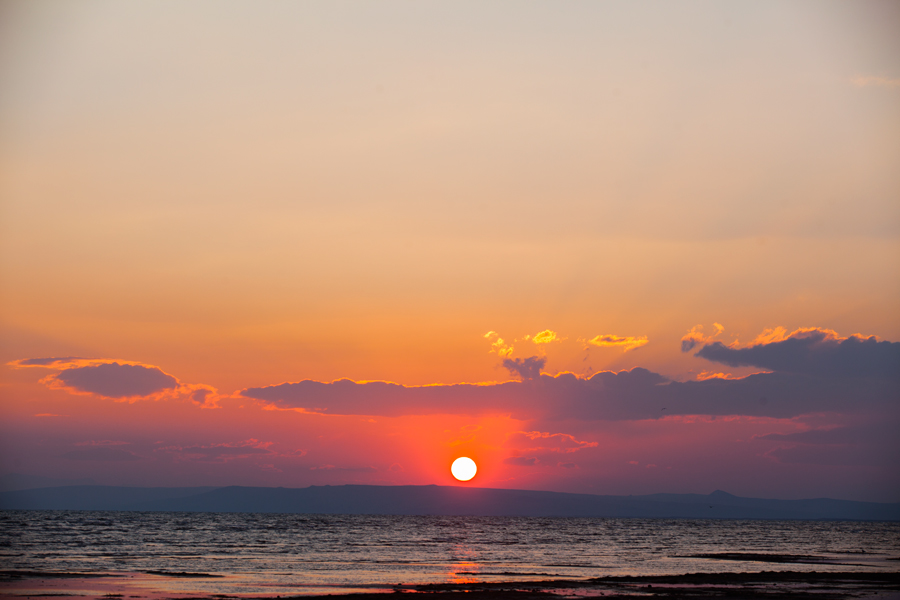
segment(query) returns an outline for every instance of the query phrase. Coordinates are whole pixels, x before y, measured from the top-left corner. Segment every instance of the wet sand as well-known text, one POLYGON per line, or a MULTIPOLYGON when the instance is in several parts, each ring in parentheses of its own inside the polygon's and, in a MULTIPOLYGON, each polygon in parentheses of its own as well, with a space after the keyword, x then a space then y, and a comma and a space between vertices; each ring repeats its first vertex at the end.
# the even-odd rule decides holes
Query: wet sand
POLYGON ((158 600, 179 599, 225 600, 229 598, 278 599, 300 598, 310 600, 343 595, 348 600, 385 600, 385 594, 427 596, 440 600, 544 600, 593 597, 614 598, 728 599, 771 600, 789 599, 828 600, 863 598, 883 600, 900 600, 900 573, 847 572, 843 573, 799 572, 774 572, 723 574, 693 574, 674 576, 609 577, 579 580, 550 580, 544 581, 378 586, 367 588, 334 588, 329 594, 315 593, 298 595, 295 588, 288 594, 200 594, 178 590, 178 581, 186 579, 214 579, 221 576, 199 573, 181 573, 171 572, 94 574, 6 571, 0 573, 0 600, 78 597, 87 600, 158 600))

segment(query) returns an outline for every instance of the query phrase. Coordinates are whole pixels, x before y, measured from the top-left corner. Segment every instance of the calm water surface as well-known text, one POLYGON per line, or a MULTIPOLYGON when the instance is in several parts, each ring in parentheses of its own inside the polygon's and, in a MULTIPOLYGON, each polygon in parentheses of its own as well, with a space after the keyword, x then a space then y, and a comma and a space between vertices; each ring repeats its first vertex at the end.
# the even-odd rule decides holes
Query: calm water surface
POLYGON ((104 512, 78 511, 0 511, 0 557, 4 569, 103 573, 160 571, 217 574, 226 577, 199 579, 176 578, 178 590, 211 593, 318 593, 327 588, 367 588, 404 583, 503 581, 631 575, 681 574, 698 572, 811 571, 898 571, 900 551, 900 523, 779 521, 391 516, 104 512), (721 560, 690 556, 727 552, 805 555, 815 562, 808 564, 721 560))

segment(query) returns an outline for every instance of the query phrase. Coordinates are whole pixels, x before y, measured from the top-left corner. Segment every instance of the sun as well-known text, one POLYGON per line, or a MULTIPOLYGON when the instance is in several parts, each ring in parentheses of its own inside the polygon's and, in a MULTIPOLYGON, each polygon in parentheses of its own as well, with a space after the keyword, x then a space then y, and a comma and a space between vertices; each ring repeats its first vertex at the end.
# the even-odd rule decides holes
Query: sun
POLYGON ((452 475, 459 481, 469 481, 474 477, 477 471, 477 467, 474 461, 467 457, 459 457, 452 463, 451 470, 452 475))

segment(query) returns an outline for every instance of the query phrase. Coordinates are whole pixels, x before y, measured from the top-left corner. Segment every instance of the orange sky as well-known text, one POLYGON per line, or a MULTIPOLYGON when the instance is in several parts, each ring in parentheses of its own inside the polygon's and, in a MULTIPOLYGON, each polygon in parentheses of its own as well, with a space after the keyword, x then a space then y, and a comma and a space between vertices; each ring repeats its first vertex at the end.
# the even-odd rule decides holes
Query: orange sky
MULTIPOLYGON (((900 488, 881 483, 898 445, 869 428, 898 417, 889 402, 855 410, 851 391, 827 406, 760 414, 697 406, 698 413, 548 416, 537 399, 530 413, 493 397, 478 411, 441 405, 410 414, 309 414, 240 396, 241 390, 309 380, 391 381, 405 386, 520 381, 502 361, 538 357, 545 376, 645 369, 675 383, 769 371, 800 376, 786 363, 732 365, 694 356, 705 345, 778 350, 810 338, 802 327, 833 331, 802 352, 819 361, 851 335, 900 341, 900 10, 890 2, 576 3, 450 2, 310 3, 49 1, 6 1, 0 9, 0 334, 2 445, 0 472, 134 485, 219 484, 302 485, 328 482, 447 483, 449 461, 463 449, 485 462, 473 484, 613 493, 714 490, 793 497, 809 494, 897 501, 900 488), (160 370, 179 380, 177 392, 119 397, 45 384, 75 366, 16 368, 20 360, 69 356, 160 370), (815 444, 774 436, 849 428, 843 441, 815 444), (213 389, 219 408, 201 408, 189 399, 188 390, 213 389), (681 352, 682 337, 698 331, 696 348, 681 352), (781 326, 782 337, 756 338, 781 326), (545 330, 556 339, 534 343, 545 330)), ((866 359, 892 361, 893 346, 879 346, 866 359)), ((530 398, 527 378, 510 395, 530 398)))

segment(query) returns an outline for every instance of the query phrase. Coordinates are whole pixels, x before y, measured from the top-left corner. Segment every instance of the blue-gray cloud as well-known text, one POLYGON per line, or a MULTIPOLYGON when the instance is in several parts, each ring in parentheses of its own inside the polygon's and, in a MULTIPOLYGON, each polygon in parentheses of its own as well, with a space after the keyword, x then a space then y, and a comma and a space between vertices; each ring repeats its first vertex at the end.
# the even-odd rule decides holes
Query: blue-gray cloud
POLYGON ((533 457, 510 457, 502 461, 506 464, 517 466, 522 466, 529 467, 534 466, 538 463, 537 458, 533 457))
POLYGON ((342 415, 357 414, 390 416, 436 414, 471 414, 489 412, 517 402, 532 405, 528 393, 522 394, 523 389, 518 381, 492 385, 458 384, 412 387, 386 382, 357 383, 350 380, 343 379, 328 383, 310 380, 241 390, 241 396, 265 401, 280 408, 300 408, 308 411, 342 415))
POLYGON ((900 379, 900 343, 879 341, 873 336, 868 338, 853 336, 843 339, 835 338, 832 332, 818 329, 813 329, 794 333, 786 339, 774 342, 759 344, 744 348, 730 348, 719 342, 707 343, 695 356, 734 367, 751 366, 780 372, 809 374, 831 378, 838 377, 872 377, 900 379))
POLYGON ((14 363, 17 366, 50 366, 61 363, 67 363, 76 360, 80 360, 80 357, 48 357, 46 358, 36 358, 19 360, 14 363))
POLYGON ((513 375, 518 375, 524 380, 537 379, 540 375, 540 371, 544 366, 546 362, 546 357, 541 357, 533 356, 528 358, 504 359, 503 366, 513 375))
POLYGON ((213 462, 226 462, 230 460, 252 456, 271 455, 276 454, 264 444, 260 445, 257 440, 252 439, 244 442, 216 444, 201 446, 192 446, 188 447, 174 446, 160 448, 156 451, 169 453, 194 460, 213 462))
POLYGON ((699 342, 695 339, 681 339, 681 352, 688 352, 697 346, 699 342))
POLYGON ((175 378, 154 367, 113 363, 78 367, 66 369, 55 375, 55 379, 67 387, 77 390, 111 398, 121 398, 146 396, 169 389, 175 389, 179 385, 175 378))
POLYGON ((598 373, 586 380, 569 374, 488 385, 463 384, 413 387, 381 382, 360 383, 344 380, 328 383, 305 381, 242 390, 239 395, 264 401, 278 408, 296 408, 329 414, 390 416, 436 414, 509 414, 521 420, 535 419, 556 421, 569 419, 602 420, 653 419, 676 414, 743 415, 785 418, 815 412, 856 412, 879 411, 886 416, 897 413, 900 384, 893 379, 830 379, 795 373, 761 373, 738 379, 711 379, 703 381, 675 382, 641 367, 629 371, 598 373))

